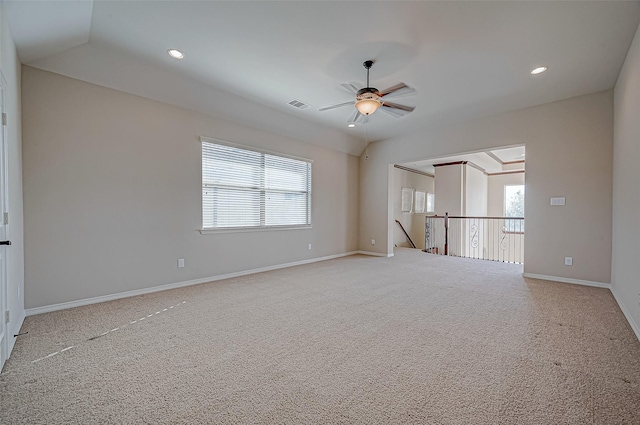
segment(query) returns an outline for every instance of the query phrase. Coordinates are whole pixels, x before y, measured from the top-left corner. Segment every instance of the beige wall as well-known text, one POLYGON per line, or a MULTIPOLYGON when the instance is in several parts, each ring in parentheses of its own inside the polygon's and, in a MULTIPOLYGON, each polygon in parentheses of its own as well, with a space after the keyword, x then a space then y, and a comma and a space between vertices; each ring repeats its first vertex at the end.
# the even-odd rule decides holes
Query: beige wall
POLYGON ((282 137, 206 115, 25 66, 23 72, 24 174, 26 307, 31 308, 214 276, 350 252, 358 249, 358 157, 282 137), (200 136, 207 136, 313 160, 312 229, 209 234, 201 236, 201 165, 200 136), (186 268, 177 269, 177 258, 185 258, 186 268))
POLYGON ((521 185, 525 184, 525 173, 518 173, 516 174, 508 174, 492 175, 488 176, 488 199, 487 216, 500 217, 504 215, 504 187, 507 185, 521 185))
POLYGON ((462 164, 455 164, 453 165, 439 166, 435 168, 435 211, 437 215, 445 215, 446 212, 450 215, 462 215, 463 211, 463 198, 464 194, 463 189, 463 168, 462 164))
MULTIPOLYGON (((387 163, 397 163, 510 146, 525 145, 527 154, 526 195, 525 203, 528 235, 525 241, 525 272, 529 273, 607 283, 610 279, 611 260, 608 254, 611 248, 611 232, 613 96, 610 90, 494 116, 455 126, 426 129, 418 134, 407 135, 369 145, 369 159, 366 165, 360 168, 360 181, 364 182, 360 195, 360 245, 373 235, 383 238, 392 221, 386 207, 392 201, 386 191, 387 163), (568 204, 564 207, 549 207, 549 198, 553 196, 565 196, 568 204), (573 267, 564 266, 564 256, 573 256, 573 267)), ((391 252, 392 245, 383 239, 375 246, 381 252, 391 252)), ((436 211, 441 211, 436 201, 436 211)), ((440 191, 436 183, 436 195, 440 191)))
POLYGON ((437 215, 443 215, 448 212, 450 216, 460 215, 475 216, 485 216, 487 211, 487 176, 484 172, 479 170, 468 164, 453 164, 435 167, 435 183, 437 190, 435 197, 435 207, 437 215))
MULTIPOLYGON (((412 188, 419 191, 434 193, 434 178, 424 175, 400 169, 394 167, 392 172, 393 174, 393 212, 394 220, 399 220, 413 241, 417 248, 424 249, 424 227, 425 223, 424 218, 426 214, 426 198, 425 201, 425 214, 401 213, 401 191, 403 187, 412 188)), ((394 222, 394 245, 401 247, 411 247, 399 226, 394 222)))
POLYGON ((640 222, 638 218, 640 211, 640 65, 640 28, 636 33, 635 37, 615 87, 614 120, 613 192, 613 230, 612 275, 611 281, 614 292, 626 315, 635 327, 636 334, 640 339, 640 222))
POLYGON ((487 210, 487 175, 483 172, 467 164, 463 166, 465 181, 463 188, 464 194, 464 215, 469 216, 486 216, 487 210))
POLYGON ((6 80, 5 103, 7 116, 6 137, 8 160, 8 201, 9 223, 7 227, 7 237, 13 244, 5 249, 7 261, 7 306, 10 313, 10 319, 7 330, 9 338, 9 352, 15 342, 13 335, 18 333, 24 317, 24 254, 22 181, 21 110, 21 86, 20 63, 2 4, 0 4, 0 68, 6 80))

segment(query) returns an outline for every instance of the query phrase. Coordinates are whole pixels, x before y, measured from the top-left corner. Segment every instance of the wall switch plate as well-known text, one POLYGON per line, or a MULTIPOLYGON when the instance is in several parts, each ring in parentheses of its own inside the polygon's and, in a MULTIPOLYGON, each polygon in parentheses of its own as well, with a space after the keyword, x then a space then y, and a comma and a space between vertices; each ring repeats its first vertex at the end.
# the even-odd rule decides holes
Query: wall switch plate
POLYGON ((178 268, 184 268, 185 266, 185 260, 183 259, 178 259, 178 268))
POLYGON ((572 266, 572 257, 565 257, 565 265, 568 266, 572 266))
POLYGON ((371 245, 375 245, 375 239, 371 239, 371 245))
POLYGON ((551 198, 550 199, 550 205, 555 206, 564 206, 565 204, 565 197, 553 197, 551 198))
POLYGON ((308 250, 311 250, 312 248, 312 244, 308 244, 308 250))

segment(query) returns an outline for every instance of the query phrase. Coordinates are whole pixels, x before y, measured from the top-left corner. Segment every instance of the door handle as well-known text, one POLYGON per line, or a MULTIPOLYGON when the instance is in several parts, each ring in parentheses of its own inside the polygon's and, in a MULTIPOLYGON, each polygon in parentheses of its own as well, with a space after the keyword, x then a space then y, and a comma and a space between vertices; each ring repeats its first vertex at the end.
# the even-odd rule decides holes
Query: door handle
POLYGON ((12 245, 12 242, 9 240, 5 240, 7 241, 0 241, 0 245, 12 245))

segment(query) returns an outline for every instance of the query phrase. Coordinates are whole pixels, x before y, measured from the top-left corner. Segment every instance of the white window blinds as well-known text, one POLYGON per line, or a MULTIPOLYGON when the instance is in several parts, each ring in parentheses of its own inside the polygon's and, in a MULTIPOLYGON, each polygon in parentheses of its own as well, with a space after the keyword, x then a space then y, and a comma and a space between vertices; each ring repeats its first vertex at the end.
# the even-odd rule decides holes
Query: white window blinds
POLYGON ((426 193, 422 191, 415 191, 414 196, 415 194, 415 205, 414 212, 420 214, 424 213, 425 207, 425 201, 426 193))
POLYGON ((402 188, 401 195, 401 212, 406 213, 412 212, 413 206, 413 200, 414 188, 402 188))
POLYGON ((311 224, 311 162, 217 143, 202 141, 202 208, 204 229, 261 228, 271 227, 304 226, 311 224))

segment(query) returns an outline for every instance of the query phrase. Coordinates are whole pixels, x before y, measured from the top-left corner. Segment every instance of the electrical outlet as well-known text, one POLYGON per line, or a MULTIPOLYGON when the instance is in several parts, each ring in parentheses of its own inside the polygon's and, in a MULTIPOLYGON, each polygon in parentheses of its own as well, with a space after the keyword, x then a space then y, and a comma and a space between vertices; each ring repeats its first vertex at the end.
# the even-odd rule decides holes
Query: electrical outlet
POLYGON ((375 245, 375 239, 371 239, 371 245, 375 245))
POLYGON ((312 250, 312 244, 308 244, 308 250, 312 250))
POLYGON ((184 268, 185 266, 185 260, 183 259, 178 259, 178 262, 177 267, 180 268, 184 268))
POLYGON ((572 266, 572 261, 573 263, 572 257, 565 257, 565 262, 563 263, 567 266, 572 266))

